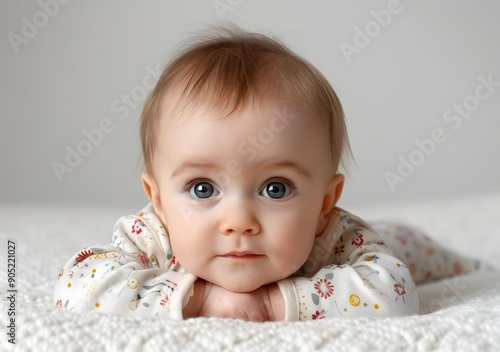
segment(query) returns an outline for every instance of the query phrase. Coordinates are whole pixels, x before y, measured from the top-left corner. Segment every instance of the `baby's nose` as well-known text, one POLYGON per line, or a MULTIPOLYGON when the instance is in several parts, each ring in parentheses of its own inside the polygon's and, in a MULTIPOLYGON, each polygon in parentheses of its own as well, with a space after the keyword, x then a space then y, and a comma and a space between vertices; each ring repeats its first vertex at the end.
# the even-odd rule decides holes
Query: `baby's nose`
POLYGON ((243 231, 238 228, 224 227, 221 232, 226 235, 235 234, 252 235, 253 235, 257 234, 257 230, 254 228, 248 228, 244 230, 243 231))
POLYGON ((252 208, 252 204, 242 201, 238 201, 226 205, 219 227, 220 234, 229 235, 233 234, 252 235, 257 235, 260 231, 260 226, 258 221, 252 208))

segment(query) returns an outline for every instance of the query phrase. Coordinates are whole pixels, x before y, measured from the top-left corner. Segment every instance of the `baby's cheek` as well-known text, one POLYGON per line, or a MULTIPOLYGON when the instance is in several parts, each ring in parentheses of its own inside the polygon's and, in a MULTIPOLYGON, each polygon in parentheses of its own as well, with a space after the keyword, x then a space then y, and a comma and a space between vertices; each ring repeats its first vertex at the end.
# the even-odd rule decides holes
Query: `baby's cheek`
POLYGON ((198 277, 204 277, 204 271, 205 265, 200 264, 200 256, 193 251, 185 251, 181 250, 175 255, 178 263, 188 272, 198 277))
POLYGON ((279 279, 285 278, 295 273, 306 261, 310 253, 310 250, 307 245, 302 245, 298 244, 292 248, 288 246, 282 250, 278 258, 276 258, 279 262, 279 266, 280 270, 278 274, 281 276, 279 279))
POLYGON ((200 258, 197 254, 196 248, 195 248, 187 241, 185 239, 179 238, 175 236, 171 236, 170 240, 171 244, 172 250, 177 262, 183 267, 187 269, 195 264, 196 264, 196 258, 200 258))

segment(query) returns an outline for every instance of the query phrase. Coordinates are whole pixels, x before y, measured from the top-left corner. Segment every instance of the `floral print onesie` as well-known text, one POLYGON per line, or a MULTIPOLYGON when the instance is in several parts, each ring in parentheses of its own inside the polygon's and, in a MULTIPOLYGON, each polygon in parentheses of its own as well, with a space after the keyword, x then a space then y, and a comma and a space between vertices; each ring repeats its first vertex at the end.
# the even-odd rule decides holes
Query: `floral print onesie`
MULTIPOLYGON (((340 208, 335 209, 324 232, 316 237, 310 256, 302 267, 292 276, 277 282, 285 300, 287 321, 323 319, 329 317, 389 316, 418 314, 419 306, 415 283, 425 282, 474 271, 480 263, 444 249, 418 230, 405 226, 387 223, 369 224, 340 208)), ((171 249, 167 232, 149 204, 136 215, 121 217, 116 223, 110 244, 89 247, 75 254, 61 270, 54 291, 54 303, 68 311, 81 312, 95 311, 109 314, 135 316, 161 316, 182 320, 182 310, 191 296, 193 285, 197 278, 184 270, 177 261, 171 249)))

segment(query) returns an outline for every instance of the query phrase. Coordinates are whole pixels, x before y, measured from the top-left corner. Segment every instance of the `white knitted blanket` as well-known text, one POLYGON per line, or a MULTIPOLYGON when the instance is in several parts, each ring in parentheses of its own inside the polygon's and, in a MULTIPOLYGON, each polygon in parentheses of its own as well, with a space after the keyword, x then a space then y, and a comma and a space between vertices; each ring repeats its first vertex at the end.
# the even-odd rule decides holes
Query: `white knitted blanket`
MULTIPOLYGON (((282 322, 252 323, 238 320, 197 318, 179 322, 156 318, 136 319, 93 314, 79 315, 54 307, 52 300, 52 287, 60 268, 73 253, 88 245, 107 242, 110 238, 114 221, 123 213, 134 213, 137 209, 62 206, 58 207, 19 205, 0 205, 0 287, 2 292, 0 314, 0 350, 33 351, 217 351, 310 351, 314 350, 337 351, 405 351, 500 351, 500 271, 482 271, 466 276, 420 286, 421 314, 416 316, 389 318, 336 319, 289 323, 282 322), (15 346, 8 342, 10 303, 7 299, 7 237, 16 241, 16 280, 17 286, 15 346)), ((500 244, 500 194, 480 197, 469 197, 453 200, 367 209, 346 209, 368 220, 384 219, 404 221, 427 230, 433 238, 462 253, 487 259, 490 264, 500 270, 498 255, 500 244)))

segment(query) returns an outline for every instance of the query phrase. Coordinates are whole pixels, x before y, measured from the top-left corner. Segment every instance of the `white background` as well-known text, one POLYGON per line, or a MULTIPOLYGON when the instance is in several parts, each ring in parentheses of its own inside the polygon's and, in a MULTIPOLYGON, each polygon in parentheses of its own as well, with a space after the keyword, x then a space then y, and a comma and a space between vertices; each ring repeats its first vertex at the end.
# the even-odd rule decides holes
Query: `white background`
POLYGON ((62 5, 54 0, 35 1, 3 1, 0 5, 0 198, 2 202, 121 204, 137 209, 145 203, 140 177, 143 166, 140 154, 139 119, 143 101, 126 113, 121 97, 138 91, 150 69, 164 66, 186 38, 210 25, 232 22, 247 30, 260 32, 279 38, 292 49, 318 67, 331 83, 342 101, 347 117, 348 129, 356 163, 352 168, 340 203, 342 207, 393 203, 487 193, 500 190, 500 86, 458 126, 443 119, 444 112, 473 94, 481 76, 500 83, 500 3, 493 1, 400 1, 397 11, 384 26, 376 25, 373 14, 387 9, 389 1, 267 1, 261 0, 179 1, 71 1, 62 5), (429 138, 436 127, 442 129, 447 138, 392 192, 384 177, 385 172, 398 173, 399 155, 406 159, 417 147, 413 141, 429 138), (53 162, 65 163, 68 147, 75 149, 85 138, 83 131, 98 128, 102 120, 112 120, 114 129, 69 173, 63 174, 60 182, 53 169, 53 162), (353 46, 357 29, 364 32, 368 24, 368 30, 379 31, 348 61, 341 50, 342 42, 353 46), (231 9, 219 15, 216 3, 228 3, 231 9), (36 28, 30 32, 28 22, 36 28))

